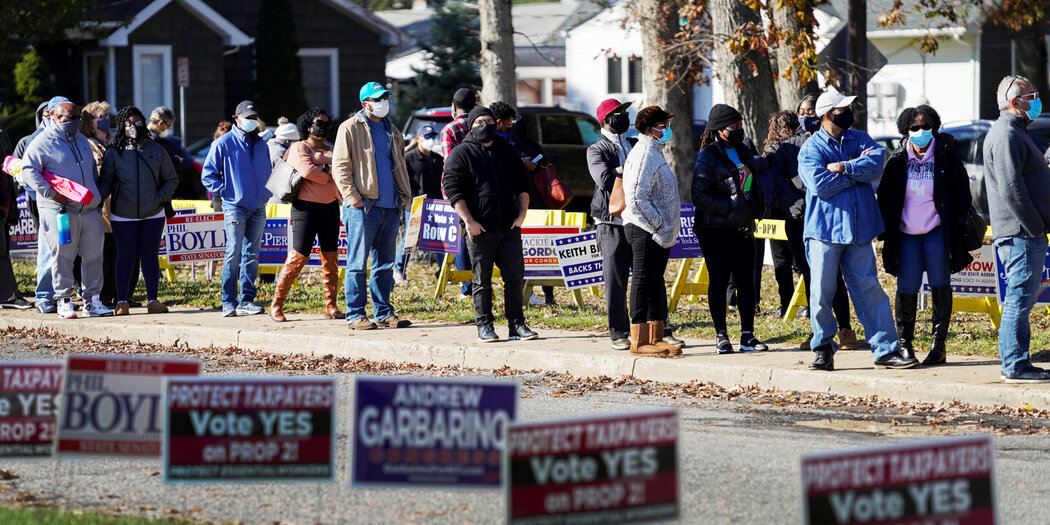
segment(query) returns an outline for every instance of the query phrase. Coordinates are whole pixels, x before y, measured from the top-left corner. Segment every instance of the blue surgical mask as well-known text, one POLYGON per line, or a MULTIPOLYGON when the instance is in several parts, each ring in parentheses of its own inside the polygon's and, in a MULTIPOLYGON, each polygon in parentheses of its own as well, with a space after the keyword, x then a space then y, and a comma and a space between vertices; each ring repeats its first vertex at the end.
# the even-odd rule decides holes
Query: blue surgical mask
POLYGON ((1041 99, 1037 99, 1028 101, 1030 106, 1026 113, 1029 119, 1034 121, 1041 115, 1042 111, 1042 106, 1041 99))
POLYGON ((255 119, 246 118, 242 119, 240 125, 241 129, 247 133, 249 133, 256 130, 258 126, 258 121, 255 119))
POLYGON ((662 130, 663 134, 658 140, 659 143, 664 144, 668 143, 672 137, 672 128, 666 128, 662 130))
POLYGON ((921 129, 916 132, 909 132, 909 141, 917 147, 920 148, 924 148, 929 145, 933 137, 932 130, 921 129))
POLYGON ((798 121, 801 127, 805 132, 810 133, 814 133, 819 129, 820 125, 820 117, 813 116, 809 117, 798 117, 798 121))

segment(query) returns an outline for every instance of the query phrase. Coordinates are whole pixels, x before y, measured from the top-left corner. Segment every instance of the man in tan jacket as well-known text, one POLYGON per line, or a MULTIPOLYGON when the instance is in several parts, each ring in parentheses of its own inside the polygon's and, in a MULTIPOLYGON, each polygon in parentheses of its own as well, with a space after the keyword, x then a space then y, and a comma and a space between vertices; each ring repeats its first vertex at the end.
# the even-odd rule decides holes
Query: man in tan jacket
POLYGON ((401 207, 409 205, 411 197, 411 188, 405 162, 403 136, 387 117, 389 110, 389 91, 377 82, 368 82, 360 89, 360 99, 363 109, 341 124, 337 132, 333 155, 332 176, 342 197, 342 220, 346 228, 347 246, 347 262, 344 286, 347 300, 346 319, 350 328, 356 330, 371 330, 377 327, 402 328, 411 325, 410 321, 401 319, 395 313, 390 301, 390 296, 394 286, 393 267, 396 256, 396 239, 400 223, 401 207), (365 264, 371 255, 370 277, 367 289, 372 299, 375 322, 370 321, 366 312, 365 264))

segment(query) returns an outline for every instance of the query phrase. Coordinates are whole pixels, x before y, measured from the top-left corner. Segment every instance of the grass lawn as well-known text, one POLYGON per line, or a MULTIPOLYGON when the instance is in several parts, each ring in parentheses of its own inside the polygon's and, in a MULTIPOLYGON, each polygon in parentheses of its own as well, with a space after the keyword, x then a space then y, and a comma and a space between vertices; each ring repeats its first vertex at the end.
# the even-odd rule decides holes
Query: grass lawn
POLYGON ((46 507, 32 508, 4 507, 0 506, 0 525, 21 525, 25 524, 44 525, 145 525, 168 524, 190 524, 194 522, 171 518, 154 519, 139 517, 126 517, 80 511, 66 511, 46 507))

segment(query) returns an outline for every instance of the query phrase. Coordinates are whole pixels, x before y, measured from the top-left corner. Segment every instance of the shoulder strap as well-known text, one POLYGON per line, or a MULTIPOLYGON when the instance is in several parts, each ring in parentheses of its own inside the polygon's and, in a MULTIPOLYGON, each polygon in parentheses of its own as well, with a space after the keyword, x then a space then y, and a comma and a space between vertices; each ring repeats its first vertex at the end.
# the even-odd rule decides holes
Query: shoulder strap
POLYGON ((159 189, 160 185, 160 181, 158 176, 143 155, 139 152, 137 148, 133 148, 133 150, 141 161, 146 165, 150 172, 155 182, 155 184, 159 189))

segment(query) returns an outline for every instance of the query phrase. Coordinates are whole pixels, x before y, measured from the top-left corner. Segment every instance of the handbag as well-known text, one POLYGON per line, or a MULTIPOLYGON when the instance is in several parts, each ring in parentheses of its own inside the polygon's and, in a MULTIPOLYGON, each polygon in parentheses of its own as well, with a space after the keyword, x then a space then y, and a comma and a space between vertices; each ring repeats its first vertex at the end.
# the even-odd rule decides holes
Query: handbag
POLYGON ((623 181, 622 177, 615 177, 613 187, 610 193, 608 207, 610 215, 616 217, 620 217, 626 206, 624 189, 623 188, 623 181))
POLYGON ((987 229, 987 224, 972 204, 967 213, 966 220, 966 225, 963 240, 964 248, 968 251, 978 250, 983 245, 985 236, 987 229))
POLYGON ((283 202, 290 203, 296 199, 304 179, 291 164, 279 157, 265 185, 265 186, 274 196, 283 202))
POLYGON ((572 190, 558 177, 553 166, 547 165, 540 168, 533 176, 533 183, 545 204, 548 209, 559 210, 565 208, 574 197, 572 190))

